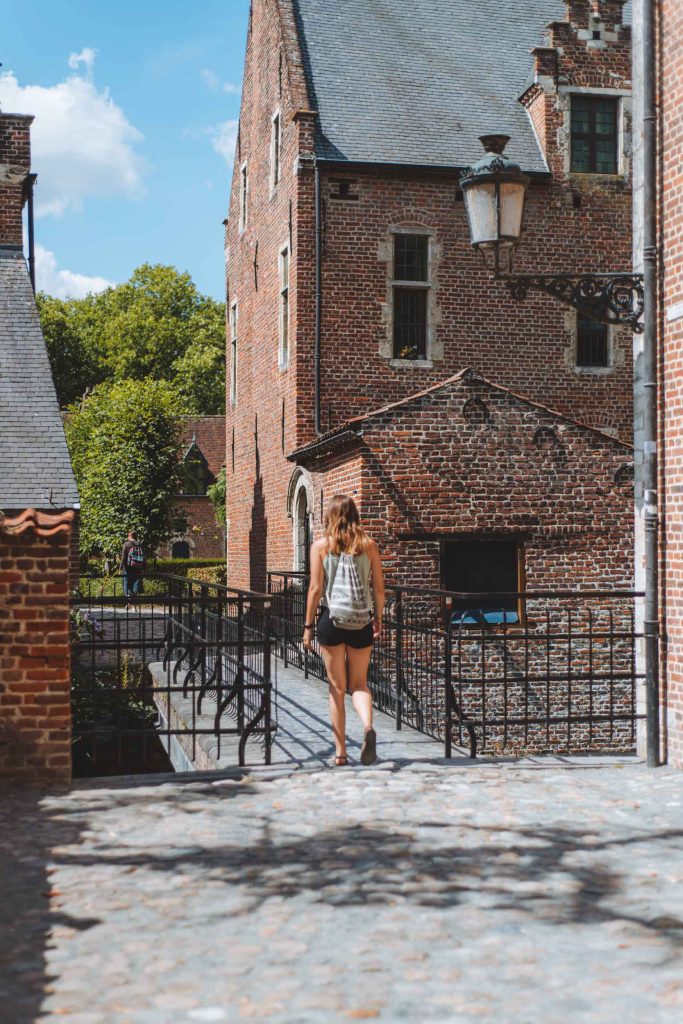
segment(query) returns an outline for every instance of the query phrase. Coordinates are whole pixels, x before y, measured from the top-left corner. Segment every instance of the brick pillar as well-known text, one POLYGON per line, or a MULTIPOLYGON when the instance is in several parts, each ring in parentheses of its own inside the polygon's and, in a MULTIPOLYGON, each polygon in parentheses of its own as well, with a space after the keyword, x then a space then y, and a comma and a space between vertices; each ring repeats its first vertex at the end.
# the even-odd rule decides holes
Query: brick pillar
POLYGON ((71 712, 70 689, 69 586, 70 545, 74 513, 49 514, 27 510, 15 519, 0 518, 0 780, 62 787, 69 784, 71 777, 71 712))
POLYGON ((0 245, 23 247, 22 213, 24 198, 24 182, 30 170, 30 126, 34 118, 30 115, 8 114, 0 112, 0 245))

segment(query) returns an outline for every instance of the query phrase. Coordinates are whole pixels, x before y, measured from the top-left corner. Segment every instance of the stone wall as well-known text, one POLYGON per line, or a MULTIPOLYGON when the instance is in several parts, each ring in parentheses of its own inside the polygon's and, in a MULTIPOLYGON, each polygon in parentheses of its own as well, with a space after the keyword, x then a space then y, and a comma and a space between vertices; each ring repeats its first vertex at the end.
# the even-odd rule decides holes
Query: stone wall
POLYGON ((29 510, 14 519, 0 518, 0 780, 56 786, 69 784, 71 776, 71 724, 69 596, 70 537, 74 513, 70 511, 55 515, 29 510))

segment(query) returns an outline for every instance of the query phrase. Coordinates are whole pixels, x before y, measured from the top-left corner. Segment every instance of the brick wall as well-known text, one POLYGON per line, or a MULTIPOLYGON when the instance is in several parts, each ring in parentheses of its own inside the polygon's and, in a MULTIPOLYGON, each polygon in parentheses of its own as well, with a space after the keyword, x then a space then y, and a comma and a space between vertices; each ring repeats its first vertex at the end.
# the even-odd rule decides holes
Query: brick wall
POLYGON ((33 120, 33 116, 0 113, 0 245, 12 245, 21 247, 23 242, 22 216, 23 200, 23 187, 25 179, 30 170, 30 126, 33 120))
POLYGON ((683 283, 683 129, 680 112, 683 107, 683 60, 681 56, 681 40, 683 36, 683 2, 679 0, 662 0, 660 28, 661 84, 660 139, 661 202, 660 241, 662 256, 662 339, 661 418, 664 454, 661 469, 665 473, 662 512, 662 573, 665 644, 663 653, 665 725, 664 741, 670 763, 683 768, 683 534, 680 529, 683 512, 683 399, 683 283))
MULTIPOLYGON (((627 589, 632 586, 633 564, 632 451, 629 446, 550 413, 472 375, 364 422, 361 450, 327 456, 318 464, 308 461, 313 492, 331 497, 336 491, 355 495, 366 527, 381 547, 387 578, 392 582, 432 588, 441 587, 440 565, 441 543, 445 538, 520 538, 524 547, 524 570, 527 590, 587 588, 627 589)), ((313 533, 320 534, 322 520, 316 507, 313 533)))
POLYGON ((28 511, 14 519, 0 519, 0 780, 66 786, 71 777, 69 594, 70 537, 73 511, 57 515, 28 511))
MULTIPOLYGON (((613 367, 607 372, 583 372, 574 365, 576 314, 549 298, 536 294, 520 305, 484 271, 471 247, 456 172, 322 167, 321 174, 324 226, 322 281, 322 428, 413 394, 469 365, 505 385, 629 441, 631 434, 631 335, 613 331, 613 367), (389 265, 386 252, 392 226, 428 229, 438 264, 433 283, 436 309, 432 365, 393 365, 386 356, 389 265), (333 199, 338 177, 352 179, 353 201, 333 199)), ((227 410, 228 581, 261 589, 266 567, 292 568, 294 534, 288 498, 293 469, 286 455, 313 438, 315 286, 314 177, 311 160, 316 115, 311 114, 289 2, 254 0, 247 48, 241 119, 226 238, 228 304, 238 303, 237 397, 227 410), (279 367, 279 250, 290 240, 290 352, 288 368, 279 367), (277 107, 282 117, 282 177, 275 192, 271 187, 271 121, 277 107), (245 231, 239 228, 240 169, 246 161, 249 175, 249 208, 245 231)), ((573 22, 552 25, 548 48, 536 54, 538 82, 525 98, 553 175, 531 185, 524 238, 515 269, 522 271, 604 271, 631 266, 628 90, 630 86, 630 30, 617 26, 620 4, 601 2, 606 38, 596 41, 578 38, 588 23, 589 4, 571 4, 573 22), (623 174, 615 176, 568 174, 568 88, 608 88, 622 96, 623 174)))

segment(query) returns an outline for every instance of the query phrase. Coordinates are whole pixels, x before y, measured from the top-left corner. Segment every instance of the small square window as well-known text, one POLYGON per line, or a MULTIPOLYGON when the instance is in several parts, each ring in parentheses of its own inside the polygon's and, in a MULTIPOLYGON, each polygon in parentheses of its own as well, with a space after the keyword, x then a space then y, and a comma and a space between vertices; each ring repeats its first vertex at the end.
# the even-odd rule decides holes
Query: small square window
POLYGON ((571 172, 581 173, 614 174, 618 173, 618 135, 617 124, 618 100, 613 97, 581 96, 572 96, 571 103, 571 172))
POLYGON ((577 323, 577 340, 576 363, 577 367, 586 368, 609 368, 609 337, 608 326, 601 322, 579 315, 577 323))
POLYGON ((395 236, 394 267, 394 279, 398 281, 428 281, 428 251, 429 237, 425 236, 409 234, 400 234, 395 236))
POLYGON ((465 626, 514 624, 520 621, 520 604, 517 595, 521 591, 522 563, 522 545, 517 541, 475 541, 446 541, 443 545, 441 576, 444 589, 479 596, 454 599, 451 606, 451 621, 465 626))

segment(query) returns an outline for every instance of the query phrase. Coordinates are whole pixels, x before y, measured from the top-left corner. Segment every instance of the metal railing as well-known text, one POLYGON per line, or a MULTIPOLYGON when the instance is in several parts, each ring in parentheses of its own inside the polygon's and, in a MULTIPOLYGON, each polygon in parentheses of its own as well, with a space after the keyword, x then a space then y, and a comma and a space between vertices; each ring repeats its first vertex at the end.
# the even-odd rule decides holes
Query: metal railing
POLYGON ((88 773, 149 770, 159 737, 174 762, 197 767, 212 767, 225 752, 225 737, 237 736, 237 761, 245 765, 247 743, 254 737, 263 744, 265 764, 269 764, 276 717, 271 652, 270 602, 267 596, 170 575, 145 574, 143 594, 133 599, 125 597, 120 577, 81 579, 79 590, 72 596, 73 736, 75 760, 86 763, 88 773))
MULTIPOLYGON (((443 742, 446 756, 451 757, 453 744, 467 747, 471 756, 481 753, 632 751, 636 745, 637 687, 642 678, 635 652, 643 632, 636 627, 635 602, 640 595, 632 591, 550 591, 507 594, 467 594, 389 585, 381 635, 374 647, 369 677, 375 706, 395 717, 397 730, 405 723, 443 742)), ((281 658, 324 680, 325 675, 317 641, 312 655, 301 647, 308 579, 304 573, 269 572, 268 591, 272 601, 272 623, 275 649, 281 658)))

